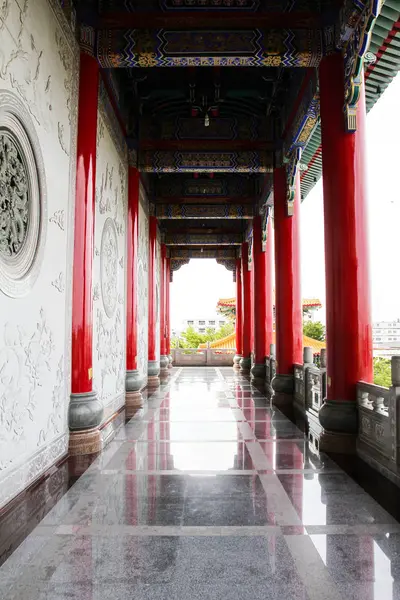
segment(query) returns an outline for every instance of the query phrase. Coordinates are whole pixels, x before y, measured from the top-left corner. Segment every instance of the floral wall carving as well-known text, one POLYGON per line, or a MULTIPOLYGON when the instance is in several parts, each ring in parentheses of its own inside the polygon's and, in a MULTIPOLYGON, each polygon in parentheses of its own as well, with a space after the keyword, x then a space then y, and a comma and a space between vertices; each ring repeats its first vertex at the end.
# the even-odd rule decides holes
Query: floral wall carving
MULTIPOLYGON (((37 277, 18 300, 0 291, 0 508, 66 452, 68 444, 67 414, 70 392, 70 355, 74 195, 79 55, 75 39, 57 0, 26 0, 22 2, 7 0, 0 6, 0 103, 7 95, 15 100, 16 111, 19 105, 29 116, 42 160, 39 167, 47 192, 46 226, 41 230, 41 239, 44 249, 39 261, 37 277)), ((3 254, 8 251, 18 254, 18 244, 22 241, 28 224, 24 195, 20 186, 17 215, 12 218, 17 225, 12 232, 4 221, 7 211, 1 206, 3 254)))
POLYGON ((102 103, 100 103, 98 118, 97 147, 95 240, 93 294, 94 308, 93 353, 93 385, 104 404, 106 418, 109 414, 108 407, 112 406, 115 411, 124 403, 126 334, 125 329, 126 296, 125 289, 125 272, 124 267, 126 247, 127 189, 127 165, 126 156, 115 144, 109 119, 102 103))

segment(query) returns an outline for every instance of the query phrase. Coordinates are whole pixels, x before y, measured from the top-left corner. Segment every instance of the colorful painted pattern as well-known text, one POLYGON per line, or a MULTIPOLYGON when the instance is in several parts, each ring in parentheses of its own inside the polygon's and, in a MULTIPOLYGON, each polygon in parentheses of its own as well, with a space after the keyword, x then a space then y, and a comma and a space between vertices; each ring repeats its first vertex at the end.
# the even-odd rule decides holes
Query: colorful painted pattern
POLYGON ((222 204, 218 205, 202 204, 195 205, 189 204, 161 204, 156 206, 156 216, 160 219, 188 219, 192 218, 211 219, 219 218, 224 219, 251 218, 253 215, 253 207, 250 205, 238 205, 222 204))
POLYGON ((210 119, 209 127, 204 127, 204 118, 196 117, 182 117, 174 119, 144 119, 141 123, 140 132, 141 140, 154 140, 158 139, 167 140, 215 140, 215 139, 228 141, 239 140, 252 140, 265 139, 268 124, 266 118, 258 118, 249 116, 249 118, 219 117, 210 119))
POLYGON ((227 259, 236 260, 236 250, 232 248, 227 247, 223 248, 206 248, 202 249, 192 248, 184 248, 176 247, 170 249, 171 258, 178 260, 184 260, 192 258, 204 258, 223 259, 227 259))
POLYGON ((170 246, 179 245, 187 246, 188 245, 239 245, 243 242, 241 234, 170 234, 166 233, 165 243, 170 246))
POLYGON ((183 172, 225 172, 248 173, 263 173, 272 172, 273 158, 272 153, 266 152, 249 151, 237 152, 203 152, 144 151, 139 156, 139 167, 142 172, 164 173, 183 172))
POLYGON ((143 30, 103 30, 98 32, 97 47, 98 60, 103 68, 111 68, 213 66, 252 67, 309 67, 318 66, 323 52, 323 34, 317 30, 260 30, 224 31, 218 30, 174 31, 162 29, 157 31, 143 30))
POLYGON ((219 10, 223 9, 238 10, 256 10, 259 5, 259 0, 162 0, 162 5, 164 10, 173 10, 171 9, 179 10, 184 9, 197 10, 207 10, 214 9, 219 10))

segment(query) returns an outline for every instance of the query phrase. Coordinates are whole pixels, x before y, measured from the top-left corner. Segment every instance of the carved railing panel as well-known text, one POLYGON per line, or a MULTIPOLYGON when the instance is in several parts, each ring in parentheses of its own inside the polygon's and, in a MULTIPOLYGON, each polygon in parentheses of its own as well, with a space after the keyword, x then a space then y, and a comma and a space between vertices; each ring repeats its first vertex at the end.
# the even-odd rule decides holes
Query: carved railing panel
POLYGON ((396 417, 395 413, 396 407, 396 397, 392 389, 362 382, 357 383, 357 405, 359 416, 359 426, 358 439, 369 447, 384 455, 387 459, 397 461, 396 417))

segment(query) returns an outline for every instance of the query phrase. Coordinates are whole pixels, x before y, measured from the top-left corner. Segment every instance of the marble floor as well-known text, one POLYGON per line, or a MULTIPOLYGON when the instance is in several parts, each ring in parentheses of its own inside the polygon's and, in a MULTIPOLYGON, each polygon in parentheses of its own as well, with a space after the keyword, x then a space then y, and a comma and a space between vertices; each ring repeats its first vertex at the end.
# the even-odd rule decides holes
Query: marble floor
POLYGON ((144 407, 122 430, 0 568, 0 599, 11 600, 191 600, 204 599, 255 600, 385 600, 400 599, 400 524, 328 457, 309 454, 303 433, 277 409, 271 408, 263 394, 230 368, 175 368, 168 382, 151 395, 144 407))

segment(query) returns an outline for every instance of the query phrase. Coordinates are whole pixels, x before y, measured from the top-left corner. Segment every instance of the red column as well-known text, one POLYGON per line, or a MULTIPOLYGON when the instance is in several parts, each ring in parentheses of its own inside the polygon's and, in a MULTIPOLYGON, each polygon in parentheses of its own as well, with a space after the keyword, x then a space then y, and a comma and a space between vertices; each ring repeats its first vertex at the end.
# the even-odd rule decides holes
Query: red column
POLYGON ((248 268, 248 243, 244 242, 242 245, 241 268, 242 274, 242 351, 243 357, 240 361, 240 369, 250 371, 251 361, 250 355, 251 351, 251 273, 248 268))
POLYGON ((160 368, 165 371, 168 367, 169 363, 167 348, 167 319, 166 315, 167 309, 167 293, 166 295, 167 285, 166 279, 167 271, 167 252, 165 244, 161 244, 161 275, 160 279, 161 283, 160 298, 160 368))
POLYGON ((254 335, 254 364, 251 370, 252 376, 258 378, 265 378, 265 358, 270 349, 265 347, 266 337, 265 333, 266 329, 266 267, 265 254, 262 247, 262 219, 260 215, 256 215, 253 220, 253 283, 252 308, 254 335))
POLYGON ((272 217, 269 213, 267 224, 267 234, 266 245, 264 254, 265 266, 265 347, 267 356, 270 356, 270 346, 273 342, 273 292, 272 261, 273 252, 272 233, 272 217))
POLYGON ((239 257, 236 261, 236 319, 235 324, 236 346, 236 355, 234 359, 234 366, 238 366, 241 358, 243 354, 242 341, 242 281, 241 264, 241 260, 239 257))
POLYGON ((170 312, 170 283, 171 275, 170 258, 167 258, 166 261, 166 327, 167 343, 166 341, 167 354, 169 358, 169 366, 172 367, 171 348, 171 324, 170 326, 171 321, 170 312))
POLYGON ((148 284, 148 374, 152 382, 157 383, 155 378, 159 377, 160 365, 156 355, 156 326, 157 308, 156 304, 157 300, 156 295, 156 271, 157 267, 156 260, 157 228, 157 218, 154 216, 150 216, 149 227, 149 252, 148 273, 149 277, 148 284))
POLYGON ((327 402, 320 414, 321 422, 325 429, 351 433, 357 430, 356 409, 356 383, 360 380, 373 382, 372 335, 369 289, 365 158, 365 100, 363 88, 357 110, 357 132, 348 134, 345 130, 343 111, 344 85, 344 65, 342 56, 338 54, 323 58, 320 68, 321 114, 325 242, 326 292, 327 373, 327 402))
POLYGON ((272 383, 273 389, 277 392, 291 394, 294 388, 293 371, 293 363, 302 363, 302 309, 300 279, 299 233, 300 191, 300 180, 299 171, 296 178, 296 190, 293 216, 287 216, 287 184, 285 167, 274 169, 274 211, 275 233, 275 278, 276 300, 276 349, 277 373, 272 383))
POLYGON ((93 298, 92 293, 94 238, 96 161, 97 119, 99 76, 98 62, 91 56, 82 52, 80 59, 80 74, 77 143, 76 188, 74 245, 72 317, 72 362, 71 401, 69 409, 69 427, 73 430, 92 428, 100 424, 103 413, 102 403, 98 401, 92 389, 93 367, 92 363, 93 315, 93 298))
POLYGON ((138 316, 137 297, 137 277, 139 214, 139 197, 140 175, 137 169, 129 166, 128 191, 127 245, 127 310, 126 333, 127 338, 126 359, 126 390, 127 394, 126 403, 127 417, 130 417, 141 404, 137 399, 141 400, 140 390, 143 384, 143 379, 137 368, 137 320, 138 316))

